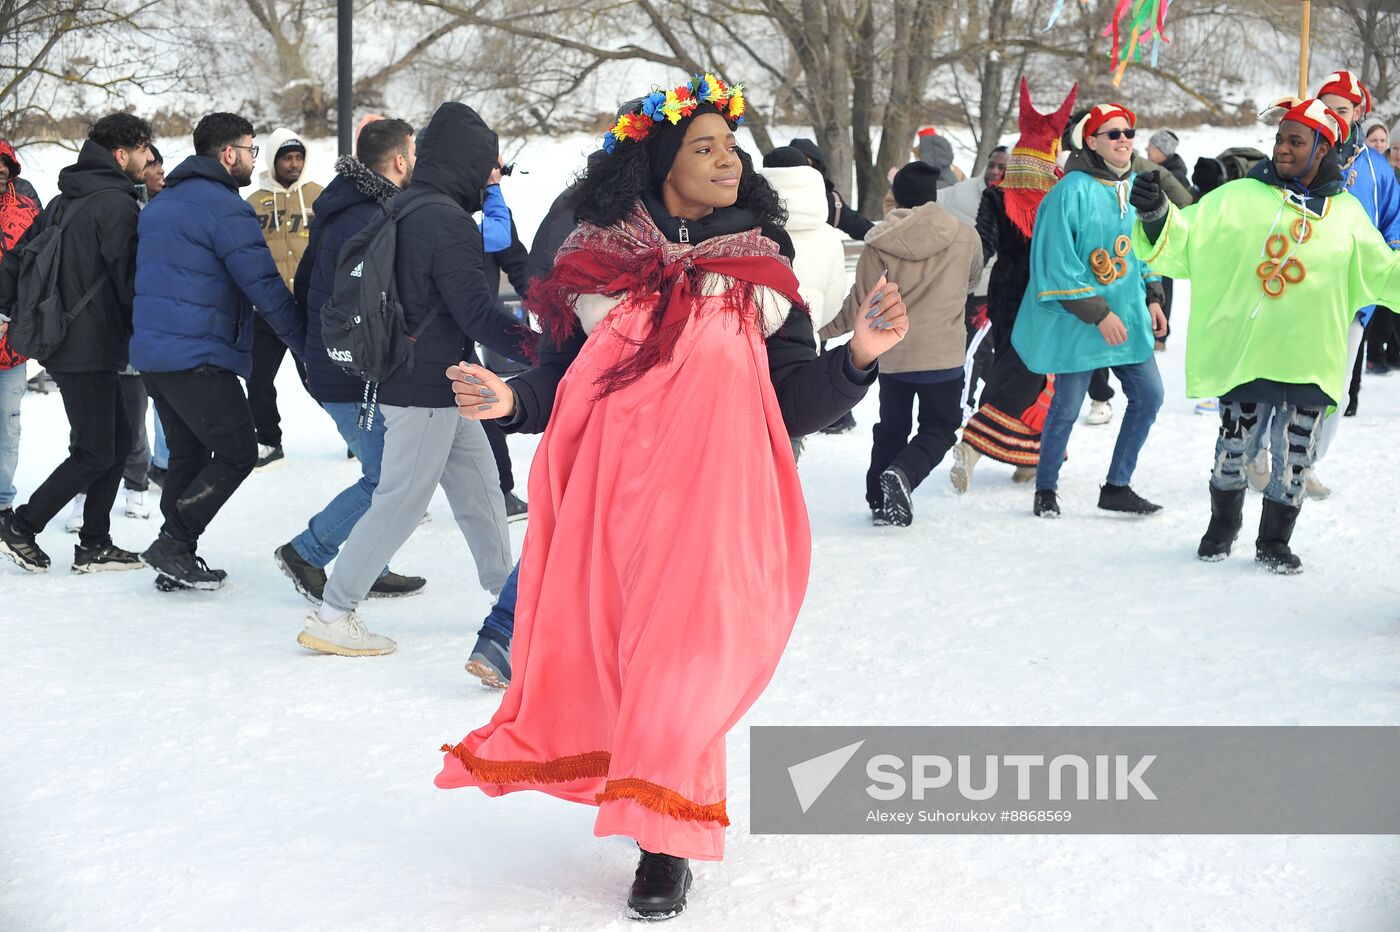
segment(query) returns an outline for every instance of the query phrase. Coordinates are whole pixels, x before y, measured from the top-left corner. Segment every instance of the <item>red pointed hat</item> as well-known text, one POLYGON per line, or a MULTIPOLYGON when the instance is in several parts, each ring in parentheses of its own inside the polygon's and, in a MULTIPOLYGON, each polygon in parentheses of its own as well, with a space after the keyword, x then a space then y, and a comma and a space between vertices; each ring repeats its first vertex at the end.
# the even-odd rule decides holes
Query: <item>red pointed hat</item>
POLYGON ((1072 135, 1072 141, 1077 149, 1083 149, 1085 138, 1093 135, 1107 122, 1116 117, 1123 117, 1128 123, 1129 127, 1136 127, 1136 115, 1122 104, 1108 103, 1096 105, 1086 114, 1076 126, 1072 135))
POLYGON ((1372 112, 1373 104, 1370 92, 1351 71, 1336 71, 1328 76, 1316 92, 1316 98, 1331 94, 1343 97, 1358 107, 1360 116, 1372 112))
POLYGON ((1313 129, 1322 135, 1332 147, 1349 137, 1350 128, 1347 122, 1319 100, 1314 98, 1304 100, 1294 97, 1285 97, 1273 103, 1265 112, 1269 113, 1280 112, 1280 122, 1288 121, 1300 123, 1313 129))
POLYGON ((1043 114, 1036 110, 1031 99, 1027 80, 1023 75, 1020 80, 1019 114, 1018 125, 1021 134, 1015 148, 1019 150, 1031 150, 1046 154, 1052 161, 1057 153, 1059 142, 1072 112, 1077 92, 1077 84, 1072 87, 1068 95, 1057 110, 1049 114, 1043 114))

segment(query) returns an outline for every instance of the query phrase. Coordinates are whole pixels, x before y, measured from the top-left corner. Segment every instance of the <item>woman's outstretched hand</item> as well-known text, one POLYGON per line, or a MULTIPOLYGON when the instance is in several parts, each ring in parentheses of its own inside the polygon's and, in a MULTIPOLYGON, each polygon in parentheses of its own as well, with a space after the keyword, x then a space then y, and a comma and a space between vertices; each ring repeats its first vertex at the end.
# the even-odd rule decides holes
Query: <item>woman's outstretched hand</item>
POLYGON ((863 301, 850 343, 851 361, 857 369, 867 369, 881 355, 900 342, 908 332, 909 322, 908 313, 896 283, 889 282, 883 274, 863 301))
POLYGON ((475 420, 485 420, 509 417, 515 410, 515 397, 513 391, 499 376, 481 366, 460 361, 446 370, 446 375, 451 382, 458 411, 464 417, 475 420))

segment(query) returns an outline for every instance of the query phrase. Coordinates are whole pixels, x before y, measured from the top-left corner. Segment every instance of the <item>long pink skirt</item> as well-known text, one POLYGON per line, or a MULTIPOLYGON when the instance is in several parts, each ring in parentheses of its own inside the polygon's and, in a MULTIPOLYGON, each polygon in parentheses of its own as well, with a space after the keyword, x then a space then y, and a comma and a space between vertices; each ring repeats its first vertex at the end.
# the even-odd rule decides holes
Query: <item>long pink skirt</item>
POLYGON ((447 750, 437 787, 477 786, 491 796, 528 788, 599 807, 594 835, 629 835, 650 851, 711 861, 722 858, 726 809, 725 736, 757 699, 774 673, 804 597, 810 570, 810 527, 791 449, 771 382, 763 336, 709 299, 698 303, 670 362, 597 402, 595 379, 634 349, 622 336, 638 339, 647 331, 646 314, 624 302, 599 324, 563 380, 530 473, 530 519, 521 564, 510 685, 493 719, 447 750))

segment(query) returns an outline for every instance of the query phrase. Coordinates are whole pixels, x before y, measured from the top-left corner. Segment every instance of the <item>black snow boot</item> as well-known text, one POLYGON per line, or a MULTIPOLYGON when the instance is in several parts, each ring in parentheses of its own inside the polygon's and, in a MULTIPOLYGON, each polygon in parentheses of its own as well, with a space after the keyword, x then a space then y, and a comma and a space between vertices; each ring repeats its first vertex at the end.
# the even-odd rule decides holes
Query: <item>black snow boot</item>
POLYGON ((1256 547, 1255 563, 1277 574, 1292 575, 1303 572, 1302 560, 1290 550, 1289 543, 1297 519, 1301 509, 1285 505, 1266 498, 1263 504, 1256 547))
POLYGON ((1098 505, 1100 509, 1130 514, 1145 515, 1153 514, 1161 510, 1161 506, 1151 502, 1143 498, 1126 485, 1115 485, 1106 483, 1102 486, 1098 505))
POLYGON ((390 570, 376 580, 367 594, 367 598, 396 598, 415 595, 422 591, 426 584, 426 579, 422 577, 403 575, 390 570))
POLYGON ((1055 490, 1039 489, 1035 493, 1033 507, 1033 513, 1035 517, 1058 518, 1061 514, 1055 490))
POLYGON ((687 893, 693 878, 686 859, 665 854, 647 852, 643 848, 628 900, 629 913, 633 919, 660 920, 673 918, 685 909, 687 893))
POLYGON ((1242 525, 1242 509, 1246 493, 1246 489, 1232 490, 1220 490, 1210 486, 1211 518, 1207 530, 1198 547, 1198 556, 1202 561, 1215 562, 1224 560, 1230 553, 1232 544, 1237 537, 1242 525))

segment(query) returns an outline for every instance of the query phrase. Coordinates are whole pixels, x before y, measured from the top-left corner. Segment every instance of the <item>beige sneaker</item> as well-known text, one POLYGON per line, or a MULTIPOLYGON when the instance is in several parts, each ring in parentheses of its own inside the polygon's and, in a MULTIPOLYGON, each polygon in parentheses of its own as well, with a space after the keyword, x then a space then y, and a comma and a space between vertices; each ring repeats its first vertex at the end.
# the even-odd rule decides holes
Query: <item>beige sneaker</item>
POLYGON ((1084 424, 1095 426, 1109 424, 1113 418, 1113 411, 1111 403, 1107 401, 1091 401, 1090 407, 1084 419, 1084 424))
POLYGON ((1024 483, 1029 482, 1035 479, 1037 469, 1033 466, 1019 466, 1014 470, 1012 478, 1014 483, 1024 483))
POLYGON ((1317 477, 1314 469, 1309 468, 1306 475, 1305 494, 1308 499, 1317 500, 1323 500, 1330 496, 1331 490, 1320 481, 1317 477))
POLYGON ((1262 493, 1271 481, 1272 465, 1269 451, 1265 449, 1260 451, 1247 467, 1247 479, 1249 487, 1255 491, 1262 493))
POLYGON ((956 491, 960 494, 966 493, 970 485, 974 468, 982 455, 978 450, 965 442, 959 442, 953 446, 953 463, 950 470, 950 481, 956 491))
POLYGON ((323 622, 318 617, 315 609, 307 614, 304 630, 297 637, 297 643, 313 651, 342 656, 373 656, 393 653, 397 647, 396 642, 386 637, 371 632, 366 628, 356 612, 350 612, 334 622, 323 622))

